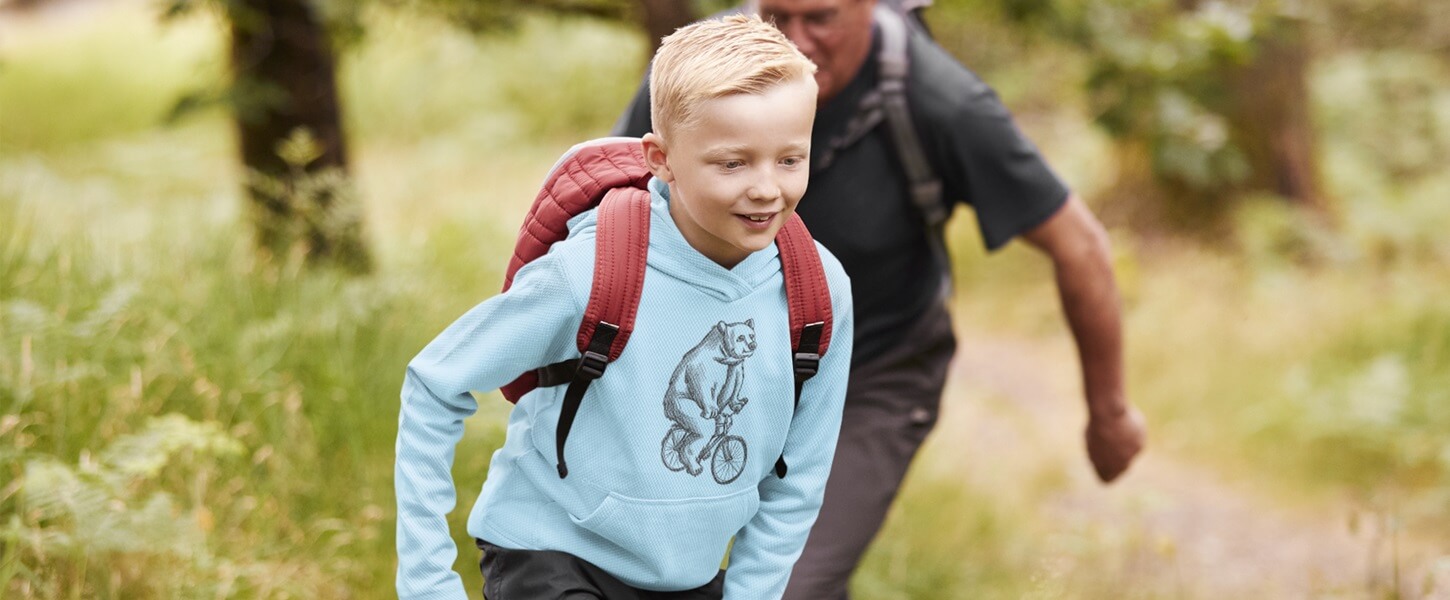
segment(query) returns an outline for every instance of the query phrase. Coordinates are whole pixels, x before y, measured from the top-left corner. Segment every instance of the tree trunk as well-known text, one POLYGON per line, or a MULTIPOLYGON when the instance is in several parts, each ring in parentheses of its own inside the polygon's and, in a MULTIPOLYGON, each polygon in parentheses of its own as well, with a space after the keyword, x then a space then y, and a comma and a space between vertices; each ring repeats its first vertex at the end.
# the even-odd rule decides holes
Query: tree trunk
POLYGON ((641 8, 642 26, 650 38, 651 46, 651 55, 657 50, 662 38, 672 33, 677 29, 695 20, 693 12, 690 7, 688 0, 639 0, 641 8))
POLYGON ((307 0, 240 0, 230 4, 231 50, 241 159, 248 171, 246 189, 260 249, 280 258, 299 251, 313 264, 332 263, 357 272, 369 270, 372 262, 361 235, 361 208, 347 176, 347 158, 337 95, 334 61, 327 33, 307 0))
POLYGON ((1247 64, 1231 70, 1227 75, 1229 92, 1227 116, 1231 124, 1235 144, 1243 151, 1251 170, 1250 179, 1244 183, 1247 189, 1268 191, 1283 197, 1300 206, 1324 214, 1329 209, 1320 184, 1306 78, 1310 57, 1306 36, 1306 24, 1299 18, 1277 17, 1264 34, 1253 59, 1247 64))

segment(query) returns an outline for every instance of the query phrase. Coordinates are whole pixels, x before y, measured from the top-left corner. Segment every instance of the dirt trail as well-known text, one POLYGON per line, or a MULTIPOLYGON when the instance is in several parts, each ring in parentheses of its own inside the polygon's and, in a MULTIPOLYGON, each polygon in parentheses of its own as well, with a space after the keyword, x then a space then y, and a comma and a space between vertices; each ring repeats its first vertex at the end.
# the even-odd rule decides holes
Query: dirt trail
POLYGON ((1328 499, 1294 507, 1255 488, 1252 482, 1226 479, 1211 469, 1175 458, 1163 440, 1150 439, 1149 452, 1116 484, 1103 488, 1093 477, 1082 447, 1081 428, 1085 418, 1070 341, 1045 342, 987 336, 962 331, 942 417, 921 466, 937 476, 967 477, 969 483, 1024 506, 1035 522, 1051 532, 1043 558, 1045 582, 1060 589, 1052 595, 1076 596, 1073 589, 1093 589, 1092 595, 1156 598, 1393 598, 1393 552, 1399 552, 1401 598, 1450 598, 1450 550, 1400 536, 1396 544, 1366 517, 1352 528, 1354 507, 1328 499), (1091 581, 1081 581, 1083 572, 1095 573, 1091 581))

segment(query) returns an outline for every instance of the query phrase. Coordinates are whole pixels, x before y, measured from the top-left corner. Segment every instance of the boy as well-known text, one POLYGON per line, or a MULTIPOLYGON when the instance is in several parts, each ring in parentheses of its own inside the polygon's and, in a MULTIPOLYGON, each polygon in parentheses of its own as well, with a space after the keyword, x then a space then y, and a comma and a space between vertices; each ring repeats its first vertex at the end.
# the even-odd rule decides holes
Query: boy
MULTIPOLYGON (((834 347, 820 359, 819 372, 802 386, 797 407, 784 283, 775 238, 806 189, 810 140, 817 91, 813 65, 775 29, 753 16, 692 24, 665 39, 653 62, 651 107, 658 129, 640 142, 651 173, 647 270, 629 349, 589 389, 571 429, 568 472, 554 463, 563 388, 540 388, 522 397, 510 416, 505 444, 495 455, 467 527, 484 553, 481 563, 488 600, 685 598, 779 599, 820 505, 840 423, 853 334, 848 280, 834 257, 817 245, 832 298, 834 347), (789 473, 777 475, 775 457, 789 457, 789 473), (733 536, 730 567, 717 570, 733 536)), ((578 356, 574 341, 593 282, 595 211, 572 219, 569 238, 518 271, 511 288, 469 311, 410 362, 402 396, 395 476, 398 502, 399 595, 404 598, 466 598, 460 579, 450 568, 457 553, 444 520, 456 500, 449 468, 464 418, 477 409, 469 390, 492 390, 526 371, 578 356)))

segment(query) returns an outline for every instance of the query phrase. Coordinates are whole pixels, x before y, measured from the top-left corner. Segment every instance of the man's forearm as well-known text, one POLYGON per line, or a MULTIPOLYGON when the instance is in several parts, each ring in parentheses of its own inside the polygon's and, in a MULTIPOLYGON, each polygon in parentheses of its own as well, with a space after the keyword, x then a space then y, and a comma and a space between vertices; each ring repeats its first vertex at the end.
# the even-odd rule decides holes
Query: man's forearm
POLYGON ((1126 409, 1123 381, 1123 359, 1120 299, 1111 266, 1111 252, 1105 234, 1091 236, 1098 239, 1085 243, 1079 252, 1070 252, 1054 258, 1055 275, 1063 310, 1077 345, 1083 374, 1085 393, 1090 413, 1095 418, 1120 416, 1126 409))
POLYGON ((1128 409, 1123 386, 1123 369, 1120 300, 1113 272, 1111 247, 1105 230, 1080 199, 1071 195, 1056 214, 1024 236, 1025 240, 1046 254, 1052 261, 1063 310, 1077 344, 1083 373, 1085 392, 1090 412, 1094 418, 1118 416, 1128 409))

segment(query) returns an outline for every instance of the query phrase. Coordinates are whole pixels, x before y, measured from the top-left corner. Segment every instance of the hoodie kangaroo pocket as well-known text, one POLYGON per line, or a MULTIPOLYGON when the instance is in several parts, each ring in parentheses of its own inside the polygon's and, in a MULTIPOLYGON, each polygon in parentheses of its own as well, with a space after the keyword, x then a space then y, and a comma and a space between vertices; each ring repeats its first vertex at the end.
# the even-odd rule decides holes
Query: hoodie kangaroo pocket
POLYGON ((658 569, 655 574, 661 582, 707 582, 716 575, 730 539, 756 514, 759 504, 758 491, 752 487, 723 496, 674 500, 650 500, 630 498, 611 492, 593 512, 582 519, 572 517, 575 523, 618 545, 658 569))

